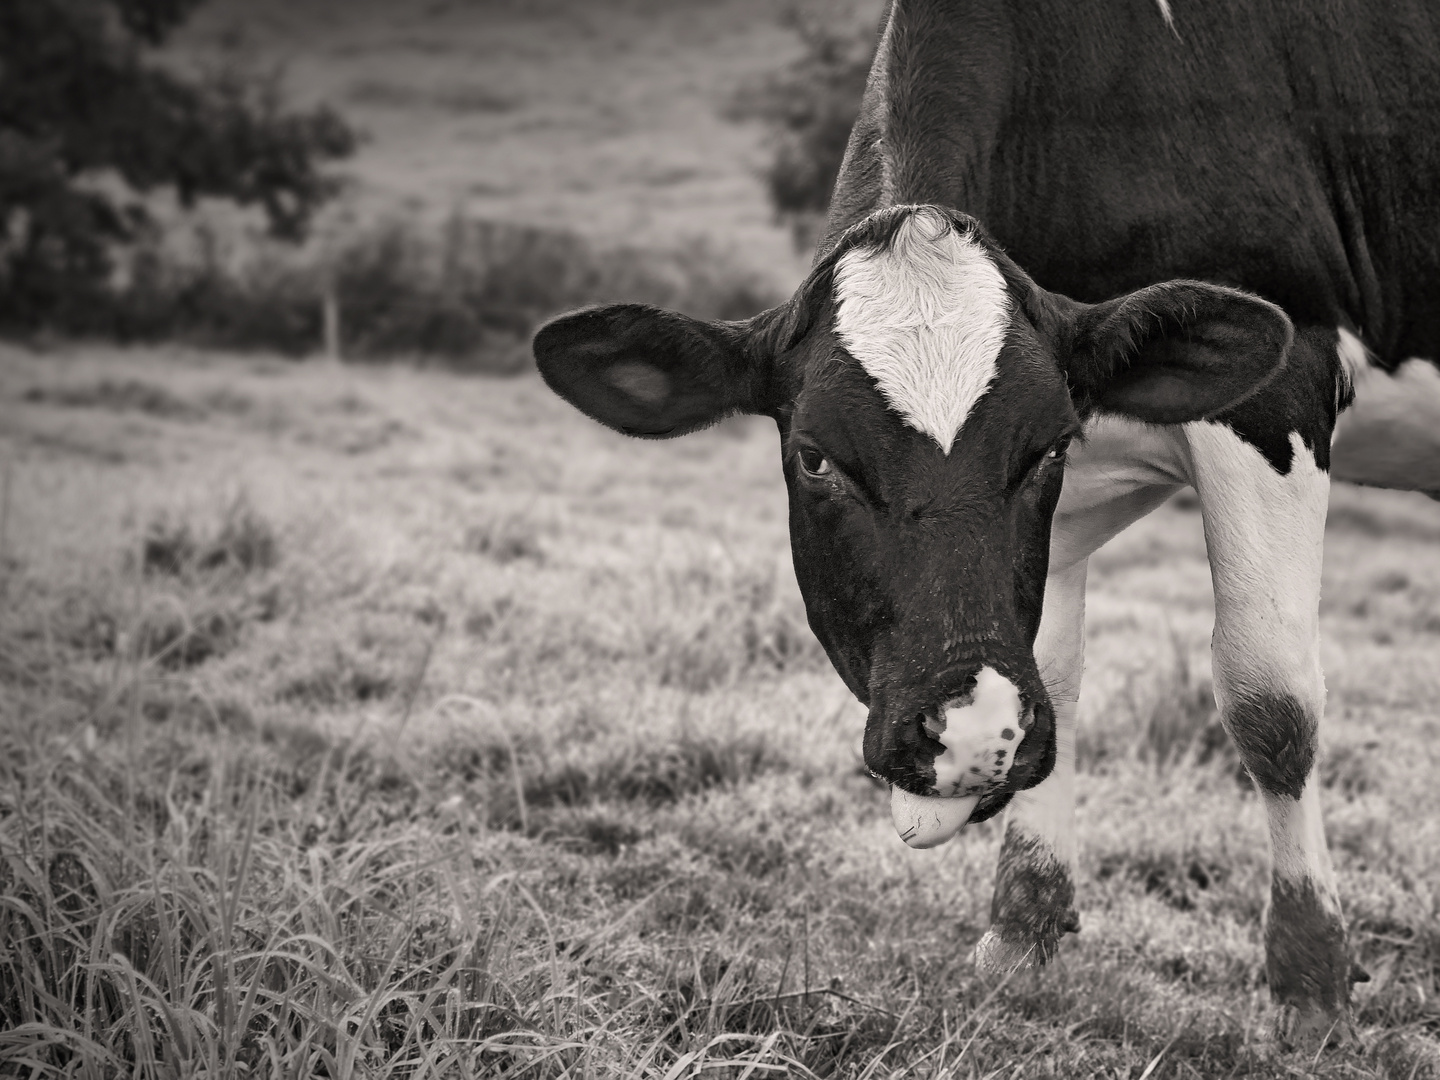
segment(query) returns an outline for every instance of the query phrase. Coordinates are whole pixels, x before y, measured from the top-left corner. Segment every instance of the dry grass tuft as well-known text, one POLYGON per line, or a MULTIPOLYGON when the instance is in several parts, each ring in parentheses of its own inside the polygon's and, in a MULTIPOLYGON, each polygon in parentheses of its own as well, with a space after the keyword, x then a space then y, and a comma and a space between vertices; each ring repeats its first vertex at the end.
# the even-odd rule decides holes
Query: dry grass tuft
POLYGON ((28 388, 21 397, 26 403, 51 405, 70 408, 96 408, 119 412, 133 411, 168 419, 196 419, 203 415, 203 411, 159 385, 138 379, 114 380, 106 378, 91 384, 36 385, 28 388))
POLYGON ((245 574, 274 568, 279 558, 278 540, 270 523, 254 509, 242 494, 228 505, 216 530, 210 536, 198 536, 189 519, 161 513, 148 524, 141 542, 140 565, 145 573, 184 577, 223 571, 245 574))

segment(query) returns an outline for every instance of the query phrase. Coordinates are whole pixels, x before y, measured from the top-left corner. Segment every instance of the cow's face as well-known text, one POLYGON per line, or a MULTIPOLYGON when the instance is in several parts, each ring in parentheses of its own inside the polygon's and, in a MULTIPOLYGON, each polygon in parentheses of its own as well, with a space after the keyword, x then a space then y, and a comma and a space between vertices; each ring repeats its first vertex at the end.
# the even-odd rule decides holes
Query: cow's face
POLYGON ((896 822, 909 842, 922 845, 946 840, 967 821, 985 818, 1049 774, 1055 751, 1053 713, 1033 653, 1047 571, 1050 523, 1061 489, 1066 449, 1097 408, 1163 424, 1199 419, 1244 398, 1278 368, 1288 351, 1292 328, 1280 309, 1249 295, 1195 282, 1170 282, 1099 305, 1082 305, 1039 288, 964 215, 935 207, 893 207, 852 228, 788 303, 743 323, 705 323, 635 304, 585 310, 550 322, 535 338, 535 355, 547 383, 586 413, 630 435, 676 436, 738 411, 770 414, 780 427, 795 568, 812 628, 850 689, 870 708, 863 749, 868 768, 891 784, 896 822))

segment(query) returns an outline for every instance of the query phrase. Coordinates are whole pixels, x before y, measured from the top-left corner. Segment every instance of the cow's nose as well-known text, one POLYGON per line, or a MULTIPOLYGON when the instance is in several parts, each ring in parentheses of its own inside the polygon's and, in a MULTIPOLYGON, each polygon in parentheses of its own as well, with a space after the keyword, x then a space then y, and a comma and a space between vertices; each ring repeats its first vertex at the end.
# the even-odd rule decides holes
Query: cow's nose
POLYGON ((929 736, 945 748, 934 760, 936 792, 942 796, 978 796, 990 793, 1006 780, 1020 744, 1034 724, 1034 705, 1026 703, 1015 683, 991 667, 983 667, 969 682, 963 693, 948 699, 922 724, 929 736))
POLYGON ((989 665, 950 673, 930 683, 928 690, 884 693, 873 697, 863 753, 873 775, 918 794, 958 795, 989 792, 1007 775, 1016 753, 1034 722, 1035 709, 1011 679, 989 665))
POLYGON ((1036 710, 1011 679, 989 666, 949 672, 933 682, 927 704, 897 695, 872 712, 871 723, 867 725, 865 755, 870 770, 892 784, 892 819, 902 839, 913 847, 930 847, 948 840, 962 828, 983 796, 1006 790, 1017 752, 1034 726, 1036 710))

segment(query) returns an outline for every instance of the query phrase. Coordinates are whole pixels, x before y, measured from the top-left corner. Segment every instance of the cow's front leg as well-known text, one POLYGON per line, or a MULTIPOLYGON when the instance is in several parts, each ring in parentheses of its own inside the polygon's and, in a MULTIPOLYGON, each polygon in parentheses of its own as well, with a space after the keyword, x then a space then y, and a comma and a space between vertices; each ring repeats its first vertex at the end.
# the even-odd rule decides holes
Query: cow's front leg
POLYGON ((1150 511, 1186 482, 1185 446, 1176 429, 1162 429, 1112 417, 1097 417, 1088 426, 1086 439, 1070 452, 1063 490, 1053 523, 1050 568, 1034 653, 1055 713, 1057 752, 1052 774, 1034 788, 1016 793, 1008 808, 991 909, 991 925, 974 950, 978 968, 997 975, 1046 963, 1055 953, 1061 936, 1080 927, 1074 903, 1077 859, 1075 824, 1075 746, 1084 650, 1086 572, 1090 553, 1150 511))
POLYGON ((1223 722, 1266 804, 1272 856, 1271 897, 1264 930, 1268 984, 1277 1009, 1276 1034, 1283 1045, 1316 1045, 1333 1032, 1348 1033, 1352 971, 1334 874, 1324 837, 1316 772, 1318 733, 1326 697, 1319 657, 1318 603, 1329 479, 1298 434, 1290 435, 1290 462, 1272 452, 1270 459, 1224 424, 1205 422, 1187 426, 1194 481, 1201 503, 1216 603, 1213 654, 1216 696, 1223 722))
POLYGON ((1018 968, 1043 965, 1054 955, 1062 934, 1080 929, 1074 899, 1077 852, 1074 821, 1076 724, 1083 659, 1086 562, 1048 575, 1036 656, 1055 713, 1056 757, 1051 775, 1034 788, 1016 793, 1006 811, 1005 828, 991 908, 991 925, 975 948, 975 964, 983 971, 1002 975, 1018 968))

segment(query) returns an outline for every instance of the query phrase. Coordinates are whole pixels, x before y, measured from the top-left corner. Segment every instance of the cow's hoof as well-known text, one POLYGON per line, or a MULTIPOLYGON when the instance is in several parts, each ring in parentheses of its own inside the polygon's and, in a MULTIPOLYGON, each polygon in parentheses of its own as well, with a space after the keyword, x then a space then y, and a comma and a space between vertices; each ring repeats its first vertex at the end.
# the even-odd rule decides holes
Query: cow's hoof
POLYGON ((978 971, 987 975, 1007 976, 1016 972, 1037 968, 1044 963, 1044 957, 1037 942, 1008 939, 992 928, 987 930, 974 948, 972 959, 978 971))
POLYGON ((1283 1050, 1312 1055, 1324 1049, 1356 1045, 1359 1040, 1349 1010, 1335 1010, 1318 1007, 1299 1007, 1292 1005, 1276 1006, 1273 1032, 1277 1046, 1283 1050))
POLYGON ((1080 928, 1078 912, 1073 908, 1066 908, 1053 918, 1047 919, 1039 929, 1005 925, 1003 929, 989 928, 976 945, 971 958, 979 972, 992 975, 1008 975, 1016 971, 1042 968, 1057 952, 1060 939, 1065 933, 1078 933, 1080 928))

